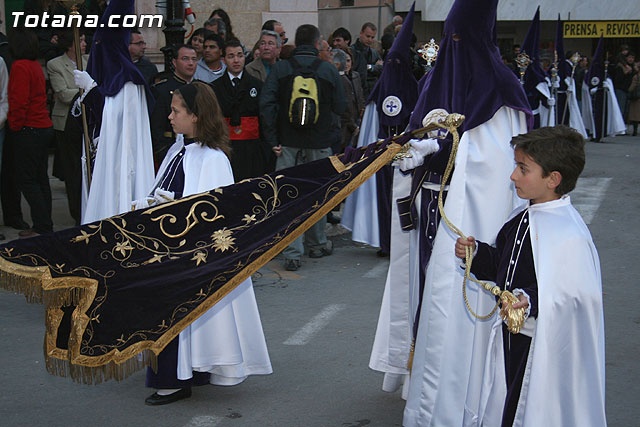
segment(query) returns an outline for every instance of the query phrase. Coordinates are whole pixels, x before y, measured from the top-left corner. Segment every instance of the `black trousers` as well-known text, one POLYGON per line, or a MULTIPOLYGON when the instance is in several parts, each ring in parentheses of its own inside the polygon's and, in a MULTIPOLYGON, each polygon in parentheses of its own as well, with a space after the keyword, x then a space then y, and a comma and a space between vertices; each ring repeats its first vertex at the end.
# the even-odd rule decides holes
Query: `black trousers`
POLYGON ((10 142, 12 134, 7 125, 5 129, 5 139, 3 145, 3 151, 0 178, 0 201, 2 205, 3 217, 3 221, 5 225, 9 225, 16 224, 23 221, 23 215, 21 209, 21 194, 18 186, 16 174, 16 165, 14 162, 14 145, 10 142))
POLYGON ((13 162, 17 185, 30 207, 33 227, 36 232, 41 234, 54 231, 51 217, 52 207, 52 198, 48 174, 48 152, 50 143, 54 137, 53 128, 35 128, 25 127, 19 131, 10 134, 9 142, 12 146, 13 162))
POLYGON ((81 219, 81 202, 82 180, 82 136, 81 129, 77 125, 73 128, 68 121, 66 131, 55 131, 60 157, 60 168, 61 172, 64 177, 65 188, 67 195, 69 212, 74 220, 76 225, 80 225, 81 219))

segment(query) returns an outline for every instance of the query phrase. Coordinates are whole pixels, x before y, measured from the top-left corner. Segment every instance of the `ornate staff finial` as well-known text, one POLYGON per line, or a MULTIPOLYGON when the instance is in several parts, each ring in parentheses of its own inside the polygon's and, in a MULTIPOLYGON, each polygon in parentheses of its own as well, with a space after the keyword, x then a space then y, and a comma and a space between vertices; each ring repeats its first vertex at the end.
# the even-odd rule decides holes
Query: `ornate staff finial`
POLYGON ((433 38, 428 43, 423 45, 418 51, 421 55, 424 60, 428 63, 429 67, 433 64, 431 63, 436 61, 439 51, 439 46, 433 38))
POLYGON ((531 61, 530 57, 525 53, 527 52, 522 52, 517 55, 516 59, 516 63, 519 69, 520 75, 520 81, 523 85, 524 81, 524 75, 527 69, 531 62, 531 61))

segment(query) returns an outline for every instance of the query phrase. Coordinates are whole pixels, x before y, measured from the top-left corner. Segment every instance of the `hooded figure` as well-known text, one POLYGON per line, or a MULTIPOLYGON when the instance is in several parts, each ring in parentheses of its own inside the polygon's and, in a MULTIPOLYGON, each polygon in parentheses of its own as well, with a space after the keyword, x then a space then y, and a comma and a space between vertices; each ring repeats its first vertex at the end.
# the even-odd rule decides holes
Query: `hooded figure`
POLYGON ((541 126, 552 126, 558 123, 564 124, 573 128, 586 138, 587 134, 577 101, 576 88, 574 76, 574 67, 570 60, 565 58, 565 53, 563 41, 563 23, 558 15, 555 44, 556 46, 556 53, 558 60, 558 88, 555 106, 551 110, 551 119, 548 115, 541 113, 541 126))
MULTIPOLYGON (((91 186, 87 189, 87 179, 83 180, 83 203, 82 223, 88 223, 131 210, 131 202, 144 197, 153 185, 154 173, 149 120, 149 89, 142 75, 132 61, 128 49, 130 31, 127 27, 108 25, 113 14, 123 17, 134 13, 134 0, 112 0, 102 16, 94 38, 86 71, 74 71, 76 84, 86 92, 81 100, 86 105, 87 117, 95 153, 92 169, 91 186)), ((114 17, 114 24, 122 23, 114 17)), ((87 165, 83 159, 83 169, 87 165)), ((85 169, 83 175, 88 176, 85 169)))
MULTIPOLYGON (((411 119, 411 128, 420 128, 426 114, 438 108, 467 117, 461 127, 461 137, 444 207, 448 219, 466 234, 492 242, 511 212, 525 202, 518 198, 509 177, 515 166, 513 150, 509 143, 513 136, 527 132, 533 122, 526 95, 516 76, 501 60, 497 46, 495 32, 497 0, 456 0, 445 22, 444 34, 435 66, 428 75, 411 119)), ((439 425, 465 426, 482 424, 486 405, 480 400, 491 320, 480 320, 469 312, 464 302, 481 317, 490 313, 495 305, 494 296, 472 284, 468 285, 464 297, 462 287, 464 271, 460 267, 454 253, 456 236, 443 221, 439 223, 427 267, 413 362, 403 425, 408 426, 439 425)), ((450 142, 440 143, 441 149, 425 161, 426 165, 441 155, 448 159, 450 142)), ((436 171, 437 161, 431 169, 436 171)))
MULTIPOLYGON (((366 146, 380 138, 385 138, 400 134, 406 129, 418 95, 417 82, 413 74, 410 56, 410 47, 413 31, 414 4, 411 8, 385 59, 382 73, 369 96, 363 117, 357 147, 366 146)), ((387 166, 366 182, 347 199, 344 210, 341 223, 344 227, 352 231, 352 240, 380 248, 382 254, 390 254, 391 190, 393 173, 391 167, 387 166)))
POLYGON ((603 137, 626 133, 626 127, 621 113, 619 107, 612 82, 608 75, 604 60, 604 40, 602 35, 595 50, 590 68, 585 75, 585 79, 582 88, 583 93, 582 100, 582 113, 585 125, 587 129, 596 142, 600 142, 603 137))
POLYGON ((530 59, 530 63, 525 72, 523 86, 531 109, 534 116, 534 128, 545 126, 549 123, 540 119, 543 115, 542 108, 546 108, 547 114, 544 116, 548 118, 547 100, 551 96, 547 82, 545 73, 540 64, 539 34, 540 32, 540 8, 538 7, 521 47, 521 52, 527 54, 530 59))

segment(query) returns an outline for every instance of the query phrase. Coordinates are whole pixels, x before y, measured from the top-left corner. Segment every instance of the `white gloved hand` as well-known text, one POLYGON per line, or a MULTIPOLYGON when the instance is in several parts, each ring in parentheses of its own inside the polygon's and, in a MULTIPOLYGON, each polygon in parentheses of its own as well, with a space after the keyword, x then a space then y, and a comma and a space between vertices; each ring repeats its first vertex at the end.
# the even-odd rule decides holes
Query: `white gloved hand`
POLYGON ((555 98, 548 98, 547 102, 548 106, 555 106, 556 104, 555 98))
POLYGON ((598 87, 594 87, 590 89, 590 93, 591 95, 595 95, 598 89, 598 87))
POLYGON ((132 201, 132 210, 144 209, 154 205, 155 203, 156 205, 156 199, 152 197, 145 197, 145 198, 132 201))
POLYGON ((158 204, 160 204, 172 201, 175 199, 175 194, 171 191, 167 191, 160 188, 156 188, 153 197, 157 203, 158 204))
POLYGON ((98 86, 93 79, 89 74, 89 73, 85 71, 73 70, 74 78, 75 83, 78 88, 82 89, 86 92, 89 92, 93 87, 98 86))
POLYGON ((403 171, 407 171, 422 165, 426 156, 438 151, 439 147, 439 142, 435 139, 417 140, 413 139, 408 142, 411 146, 407 153, 408 156, 394 162, 393 164, 398 167, 403 171))

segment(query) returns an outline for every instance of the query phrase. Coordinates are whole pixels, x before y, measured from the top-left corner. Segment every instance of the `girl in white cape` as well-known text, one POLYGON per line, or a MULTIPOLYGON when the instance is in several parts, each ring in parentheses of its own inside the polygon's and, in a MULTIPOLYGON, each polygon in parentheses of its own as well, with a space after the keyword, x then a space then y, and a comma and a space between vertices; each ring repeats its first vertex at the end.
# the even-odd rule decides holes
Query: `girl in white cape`
MULTIPOLYGON (((158 356, 158 371, 148 368, 146 386, 159 389, 144 401, 149 405, 167 404, 191 396, 191 386, 209 383, 219 385, 237 385, 250 375, 259 374, 270 374, 272 370, 250 277, 232 291, 213 307, 184 330, 158 356)), ((228 130, 213 90, 205 83, 195 82, 174 91, 169 118, 174 131, 178 135, 174 144, 169 150, 161 166, 151 195, 135 204, 136 209, 145 207, 235 183, 228 157, 230 150, 228 130)))

